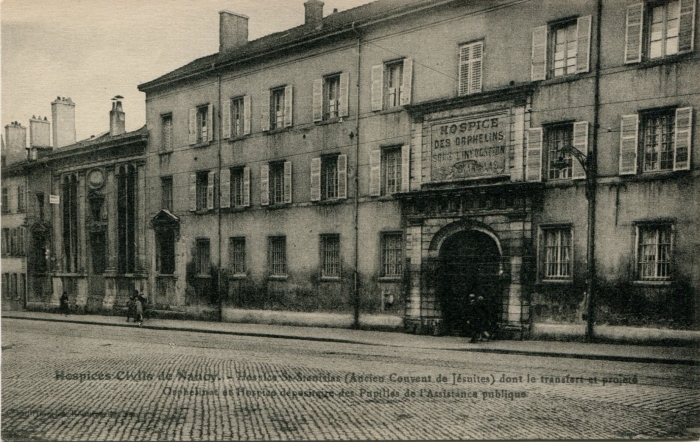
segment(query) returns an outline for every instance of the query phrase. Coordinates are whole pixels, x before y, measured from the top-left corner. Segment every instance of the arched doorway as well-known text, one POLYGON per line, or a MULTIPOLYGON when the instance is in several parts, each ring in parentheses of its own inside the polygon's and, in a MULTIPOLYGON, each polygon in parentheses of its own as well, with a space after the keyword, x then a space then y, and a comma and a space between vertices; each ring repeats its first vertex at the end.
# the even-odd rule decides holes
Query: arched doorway
POLYGON ((468 331, 467 324, 469 313, 469 295, 483 296, 486 303, 490 323, 496 324, 501 308, 500 260, 501 256, 499 248, 495 240, 490 236, 477 230, 458 231, 445 239, 439 251, 439 265, 437 291, 438 299, 441 305, 444 326, 447 334, 466 335, 468 331))

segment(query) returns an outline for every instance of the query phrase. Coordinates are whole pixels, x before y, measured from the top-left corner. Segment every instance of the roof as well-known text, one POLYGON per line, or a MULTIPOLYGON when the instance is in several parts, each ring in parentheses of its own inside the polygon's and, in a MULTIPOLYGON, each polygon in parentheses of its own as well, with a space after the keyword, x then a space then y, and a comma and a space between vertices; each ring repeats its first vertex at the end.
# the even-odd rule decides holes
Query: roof
POLYGON ((321 27, 302 25, 253 40, 232 52, 212 54, 195 60, 179 68, 153 80, 139 85, 139 90, 145 91, 198 74, 229 64, 257 57, 278 50, 282 50, 299 44, 342 32, 351 31, 355 27, 380 19, 389 17, 416 9, 422 6, 430 6, 445 2, 445 0, 378 0, 373 2, 341 12, 331 14, 323 18, 321 27))
POLYGON ((147 139, 149 133, 146 124, 137 130, 113 136, 106 132, 79 142, 53 150, 53 152, 40 160, 49 162, 55 159, 61 158, 72 155, 78 155, 86 151, 92 152, 97 148, 107 148, 124 143, 145 140, 147 139))

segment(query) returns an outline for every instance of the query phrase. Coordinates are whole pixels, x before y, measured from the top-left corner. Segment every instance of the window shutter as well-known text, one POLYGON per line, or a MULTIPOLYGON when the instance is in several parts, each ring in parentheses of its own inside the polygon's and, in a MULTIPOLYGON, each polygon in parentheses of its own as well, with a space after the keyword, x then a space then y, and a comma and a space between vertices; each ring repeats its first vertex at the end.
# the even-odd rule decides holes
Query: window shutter
POLYGON ((347 155, 342 154, 337 157, 337 169, 338 173, 337 177, 338 181, 338 199, 347 199, 347 155))
POLYGON ((546 67, 547 45, 547 26, 545 25, 533 29, 532 36, 532 53, 531 78, 533 81, 546 79, 546 67))
POLYGON ((527 164, 526 165, 526 181, 535 182, 542 181, 542 145, 543 135, 542 128, 531 128, 528 132, 528 139, 526 157, 527 164))
POLYGON ((676 109, 675 122, 674 164, 674 170, 690 170, 690 154, 692 142, 692 107, 681 108, 676 109))
POLYGON ((323 78, 319 78, 314 80, 313 85, 313 90, 312 97, 313 101, 312 105, 313 113, 313 121, 315 122, 322 121, 323 117, 323 78))
POLYGON ((210 210, 214 209, 214 193, 215 189, 216 171, 210 171, 208 174, 207 197, 207 209, 210 210))
POLYGON ((470 61, 471 45, 465 45, 460 47, 459 74, 459 88, 458 95, 465 95, 469 93, 469 85, 470 61))
POLYGON ((477 42, 472 45, 470 68, 470 80, 469 93, 477 93, 482 91, 482 87, 483 51, 483 42, 477 42))
POLYGON ((578 17, 577 24, 577 73, 582 73, 590 71, 590 49, 592 16, 588 16, 578 17))
POLYGON ((339 96, 339 117, 349 117, 349 73, 340 73, 339 96))
POLYGON ((284 162, 284 181, 283 185, 284 199, 284 203, 288 204, 292 203, 292 161, 284 162))
POLYGON ((638 134, 638 114, 626 115, 621 117, 621 130, 619 174, 622 175, 637 174, 637 168, 638 134))
POLYGON ((370 151, 370 175, 369 190, 370 196, 381 196, 381 149, 375 149, 370 151))
POLYGON ((221 108, 222 114, 221 118, 222 130, 222 138, 227 139, 231 137, 231 107, 232 103, 231 100, 227 100, 222 103, 222 110, 221 108))
POLYGON ((400 87, 400 105, 410 105, 411 103, 412 88, 413 66, 413 62, 412 58, 407 58, 403 60, 403 74, 402 83, 400 87))
POLYGON ((371 111, 378 111, 382 110, 383 95, 383 65, 376 65, 372 67, 371 76, 371 111))
POLYGON ((197 112, 196 108, 189 110, 189 144, 192 145, 197 143, 197 129, 196 124, 197 116, 197 112))
POLYGON ((401 192, 408 192, 410 188, 410 145, 403 145, 401 149, 402 177, 401 186, 401 192))
POLYGON ((627 7, 626 20, 625 56, 624 61, 626 63, 636 63, 641 61, 642 45, 643 40, 642 36, 643 28, 643 21, 644 3, 637 3, 627 7))
POLYGON ((269 89, 263 89, 261 95, 261 107, 260 111, 261 113, 261 131, 270 131, 270 102, 271 98, 269 89))
POLYGON ((190 173, 189 180, 189 193, 190 211, 197 211, 197 177, 196 173, 190 173))
POLYGON ((311 158, 310 177, 310 201, 320 201, 321 197, 321 157, 311 158))
POLYGON ((251 108, 252 100, 250 95, 246 95, 243 99, 244 108, 243 113, 244 123, 243 134, 248 136, 251 132, 251 108))
POLYGON ((285 87, 285 92, 284 115, 284 127, 291 127, 293 122, 292 114, 293 110, 293 86, 290 85, 285 87))
MULTIPOLYGON (((575 122, 573 128, 573 147, 579 150, 587 156, 588 154, 588 141, 589 125, 587 121, 575 122)), ((574 157, 572 160, 572 179, 580 179, 585 178, 585 171, 579 161, 574 157)))
POLYGON ((213 118, 213 114, 214 108, 212 104, 209 104, 207 108, 207 123, 206 121, 207 128, 207 141, 211 142, 213 139, 214 131, 213 118))
POLYGON ((230 175, 230 169, 226 168, 221 170, 220 189, 220 198, 219 207, 224 208, 229 208, 231 205, 231 198, 230 175))
POLYGON ((260 183, 261 185, 260 189, 261 195, 261 205, 269 205, 269 164, 265 164, 261 166, 261 179, 260 183))
POLYGON ((679 28, 679 52, 687 52, 693 50, 695 23, 694 25, 695 13, 695 8, 696 0, 681 0, 679 28))
POLYGON ((244 167, 243 170, 243 207, 250 207, 250 167, 244 167))

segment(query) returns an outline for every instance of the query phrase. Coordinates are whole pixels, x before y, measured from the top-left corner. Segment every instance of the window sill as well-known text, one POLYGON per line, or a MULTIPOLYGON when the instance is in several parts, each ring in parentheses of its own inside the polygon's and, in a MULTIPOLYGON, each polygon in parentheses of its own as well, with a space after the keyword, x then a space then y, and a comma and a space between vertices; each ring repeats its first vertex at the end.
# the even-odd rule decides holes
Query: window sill
POLYGON ((212 275, 198 274, 194 276, 196 277, 194 278, 199 279, 205 280, 212 279, 212 275))
POLYGON ((199 210, 189 211, 192 213, 198 215, 203 215, 214 211, 214 209, 197 209, 199 210))
POLYGON ((538 281, 543 284, 560 285, 572 284, 573 283, 573 279, 568 278, 570 279, 542 279, 538 281))
POLYGON ((178 276, 175 274, 164 274, 158 273, 154 276, 157 278, 162 279, 178 279, 178 276))
POLYGON ((684 58, 688 58, 692 53, 692 51, 689 51, 682 53, 654 59, 647 59, 637 63, 637 69, 644 69, 667 64, 671 64, 676 63, 683 60, 684 58))
POLYGON ((378 282, 391 282, 393 283, 402 281, 402 277, 400 276, 382 276, 378 278, 378 282))
POLYGON ((323 120, 314 122, 316 123, 314 124, 318 126, 323 126, 338 123, 342 123, 346 117, 335 117, 331 118, 324 118, 323 120))
POLYGON ((321 276, 320 279, 321 282, 339 282, 341 281, 341 277, 339 276, 321 276))
POLYGON ((207 142, 202 142, 191 145, 192 148, 204 148, 210 146, 212 143, 212 141, 205 141, 207 142))
POLYGON ((171 150, 165 151, 162 150, 158 151, 159 158, 160 157, 161 157, 172 154, 173 152, 173 150, 171 150))
POLYGON ((232 137, 225 139, 227 142, 231 143, 243 140, 251 136, 249 135, 251 134, 247 134, 243 135, 232 137))
POLYGON ((243 280, 248 278, 248 275, 244 273, 239 273, 241 274, 234 274, 229 276, 229 280, 243 280))
POLYGON ((632 284, 636 286, 662 287, 666 287, 671 286, 673 281, 671 280, 634 280, 636 281, 632 281, 632 284))
POLYGON ((690 170, 664 170, 662 171, 638 172, 636 174, 622 175, 618 175, 622 178, 626 178, 630 180, 637 181, 648 181, 664 179, 671 179, 681 175, 690 173, 690 170))
POLYGON ((334 198, 336 199, 327 199, 313 202, 315 203, 315 204, 323 206, 328 205, 335 205, 342 204, 346 200, 344 199, 340 199, 334 198))
POLYGON ((291 203, 277 203, 279 204, 274 204, 264 205, 263 207, 267 209, 268 210, 276 210, 283 209, 289 207, 291 207, 291 203))
POLYGON ((246 211, 249 207, 250 206, 235 206, 237 207, 224 208, 220 209, 224 212, 233 213, 238 213, 246 211))
POLYGON ((540 80, 540 85, 543 86, 562 84, 577 81, 591 74, 591 72, 586 72, 580 73, 571 74, 564 76, 552 78, 549 78, 545 80, 540 80))
POLYGON ((403 111, 404 111, 404 106, 397 106, 387 109, 380 110, 378 111, 373 111, 375 112, 379 115, 385 115, 399 113, 403 111))
POLYGON ((269 278, 267 279, 274 281, 285 281, 288 279, 288 275, 271 275, 267 277, 269 278))
POLYGON ((263 132, 267 134, 268 135, 272 135, 285 132, 290 130, 293 127, 291 126, 287 127, 285 127, 272 129, 263 132))
POLYGON ((373 198, 378 201, 394 201, 395 199, 394 194, 387 194, 389 195, 374 196, 373 198))

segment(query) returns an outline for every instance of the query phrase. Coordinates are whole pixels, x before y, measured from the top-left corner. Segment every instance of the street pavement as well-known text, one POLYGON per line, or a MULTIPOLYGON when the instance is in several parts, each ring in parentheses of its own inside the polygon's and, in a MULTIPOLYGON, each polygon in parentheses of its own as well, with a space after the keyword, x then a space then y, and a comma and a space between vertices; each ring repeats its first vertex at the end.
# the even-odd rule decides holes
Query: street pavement
POLYGON ((298 331, 271 328, 268 333, 225 333, 208 322, 209 332, 168 328, 153 320, 144 328, 84 323, 4 318, 2 324, 2 440, 178 440, 375 439, 567 439, 671 438, 696 440, 700 435, 699 368, 691 351, 657 351, 656 355, 677 358, 648 362, 611 356, 649 356, 646 346, 629 350, 628 346, 580 347, 565 358, 566 343, 539 343, 544 350, 554 344, 563 345, 541 355, 496 351, 495 343, 469 344, 462 338, 409 337, 390 333, 322 330, 298 331))

